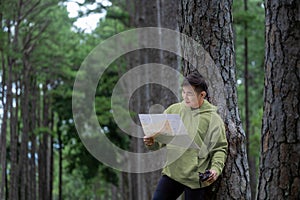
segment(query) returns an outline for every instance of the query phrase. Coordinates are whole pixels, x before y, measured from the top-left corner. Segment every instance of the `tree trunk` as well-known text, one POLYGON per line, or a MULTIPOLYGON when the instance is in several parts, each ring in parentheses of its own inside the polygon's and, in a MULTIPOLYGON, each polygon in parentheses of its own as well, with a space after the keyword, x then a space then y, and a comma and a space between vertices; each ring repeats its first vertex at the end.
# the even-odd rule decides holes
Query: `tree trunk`
MULTIPOLYGON (((47 160, 48 166, 48 170, 47 175, 48 179, 48 189, 47 191, 49 196, 49 200, 52 200, 53 182, 53 176, 54 168, 53 161, 54 163, 53 148, 53 139, 52 134, 49 135, 48 146, 48 150, 49 148, 48 155, 48 162, 47 160)), ((51 102, 48 96, 48 101, 49 107, 48 105, 49 110, 50 111, 48 111, 51 118, 49 126, 51 133, 54 132, 54 116, 50 108, 51 102)))
MULTIPOLYGON (((17 161, 18 153, 17 155, 18 147, 18 133, 17 135, 19 128, 18 120, 19 106, 20 103, 19 98, 19 93, 21 89, 20 86, 20 82, 18 79, 17 74, 15 74, 15 85, 16 89, 15 100, 15 105, 14 114, 11 115, 11 120, 10 127, 11 131, 10 140, 10 163, 11 167, 10 180, 10 184, 9 199, 19 200, 18 191, 18 174, 17 176, 18 168, 18 159, 17 161)), ((13 112, 13 111, 14 110, 10 111, 13 112)))
POLYGON ((43 115, 42 123, 42 127, 46 130, 42 132, 40 136, 39 155, 39 164, 38 169, 39 167, 39 197, 40 199, 49 200, 51 196, 52 191, 49 191, 51 187, 51 182, 50 184, 51 178, 50 174, 51 162, 50 164, 51 158, 51 145, 50 147, 51 139, 49 133, 49 120, 49 107, 47 91, 48 83, 47 81, 43 86, 42 91, 43 110, 42 117, 43 115))
MULTIPOLYGON (((247 151, 249 167, 250 180, 251 194, 251 199, 255 199, 256 189, 256 178, 257 180, 256 173, 256 161, 255 157, 251 155, 249 145, 250 147, 250 141, 251 133, 250 129, 251 125, 250 123, 249 102, 249 72, 248 67, 249 63, 248 54, 248 23, 245 19, 244 26, 244 68, 245 98, 244 97, 245 103, 245 129, 247 145, 247 151)), ((244 11, 248 13, 248 0, 244 0, 244 11)))
MULTIPOLYGON (((235 67, 232 22, 232 0, 199 0, 195 1, 181 0, 179 13, 181 13, 180 20, 180 31, 191 37, 201 44, 211 57, 216 65, 216 70, 206 67, 203 69, 199 59, 197 69, 207 78, 210 83, 210 94, 212 103, 218 105, 219 110, 227 128, 227 137, 229 144, 227 161, 220 182, 220 186, 217 193, 217 199, 251 199, 249 175, 249 169, 247 159, 245 140, 245 134, 242 127, 238 111, 235 72, 235 67), (217 77, 219 73, 222 77, 217 77), (223 85, 220 89, 220 84, 223 85), (226 93, 222 90, 225 89, 226 93)), ((185 71, 188 71, 189 64, 185 63, 185 71)), ((199 52, 194 52, 195 58, 197 58, 199 52)))
POLYGON ((300 132, 300 120, 299 116, 300 112, 300 49, 300 16, 299 14, 300 2, 296 0, 284 1, 286 0, 266 0, 265 4, 266 8, 266 13, 265 74, 264 108, 261 149, 260 172, 258 191, 257 199, 300 199, 300 152, 299 148, 300 132))
POLYGON ((37 126, 38 126, 37 122, 38 122, 37 118, 37 114, 38 98, 37 100, 38 92, 36 80, 33 80, 32 87, 32 91, 31 96, 32 94, 31 104, 30 109, 31 107, 30 116, 30 121, 31 119, 30 128, 30 144, 31 142, 30 150, 29 169, 30 183, 29 194, 28 199, 33 200, 37 200, 36 183, 36 138, 35 131, 37 126))
MULTIPOLYGON (((7 31, 7 38, 6 44, 15 54, 6 54, 6 56, 2 53, 3 75, 3 85, 7 84, 6 96, 2 96, 3 98, 3 102, 6 100, 7 108, 4 105, 4 113, 2 131, 5 130, 5 132, 8 125, 10 129, 10 179, 9 177, 10 182, 8 182, 10 191, 5 191, 9 194, 5 197, 7 198, 17 200, 18 200, 18 184, 19 186, 18 179, 18 161, 17 157, 18 139, 17 131, 18 127, 18 109, 19 104, 18 95, 18 88, 20 88, 16 72, 15 74, 13 70, 17 67, 15 63, 16 57, 17 52, 18 54, 18 28, 19 24, 16 24, 12 30, 11 28, 11 24, 15 23, 15 20, 9 19, 5 20, 7 31), (12 85, 14 81, 16 90, 15 99, 13 96, 12 89, 12 85), (6 84, 5 75, 7 73, 8 77, 8 82, 6 84), (17 107, 13 108, 13 97, 16 106, 17 107), (6 72, 5 63, 7 63, 8 71, 6 72), (7 122, 8 118, 8 112, 10 115, 9 122, 7 122), (11 80, 14 78, 16 80, 11 80), (11 31, 14 31, 13 34, 11 31)), ((0 146, 6 148, 5 144, 2 146, 1 144, 0 146)), ((5 91, 4 87, 2 91, 5 91)))
MULTIPOLYGON (((5 199, 5 187, 6 167, 6 145, 7 121, 8 109, 9 109, 8 105, 9 105, 7 101, 5 104, 3 100, 2 102, 3 108, 3 116, 1 126, 0 145, 0 151, 1 149, 0 156, 0 177, 1 175, 0 184, 0 199, 5 199)), ((8 92, 5 89, 5 72, 4 67, 3 65, 2 78, 3 82, 2 83, 2 96, 4 100, 5 97, 6 101, 7 99, 4 91, 8 92)))
MULTIPOLYGON (((126 8, 130 16, 130 22, 132 27, 160 27, 169 28, 174 30, 178 30, 177 15, 177 4, 170 0, 159 0, 151 1, 143 0, 141 1, 129 1, 126 8)), ((159 85, 147 84, 142 89, 137 91, 133 97, 131 108, 136 113, 150 113, 153 105, 158 104, 162 105, 165 108, 176 101, 178 100, 165 89, 159 85)), ((142 174, 128 174, 128 180, 124 180, 126 176, 122 176, 123 181, 129 185, 124 184, 122 185, 130 190, 130 191, 124 199, 150 199, 158 182, 161 172, 160 170, 142 174)), ((179 59, 174 55, 170 53, 152 49, 143 49, 130 54, 128 57, 129 66, 139 66, 148 63, 158 63, 167 65, 175 69, 179 69, 179 59)), ((132 138, 131 143, 131 151, 138 152, 145 152, 146 150, 142 138, 132 138)), ((156 73, 154 69, 149 68, 149 76, 154 74, 161 77, 161 79, 168 77, 164 72, 156 73)), ((142 130, 132 130, 136 132, 142 130)), ((139 135, 143 136, 142 131, 139 135)))
POLYGON ((19 155, 18 165, 19 167, 19 176, 21 180, 20 189, 20 199, 23 200, 27 199, 28 191, 28 186, 29 182, 28 171, 29 162, 28 157, 28 148, 29 136, 30 118, 29 109, 30 87, 30 65, 28 61, 28 57, 24 54, 23 63, 23 68, 22 75, 23 73, 23 78, 22 82, 23 92, 21 96, 21 114, 22 122, 23 128, 22 126, 21 145, 19 155))
POLYGON ((12 100, 12 63, 9 63, 8 68, 8 79, 6 83, 5 78, 5 68, 4 64, 2 67, 3 69, 2 80, 5 80, 2 84, 3 97, 6 101, 7 102, 2 101, 3 107, 3 117, 1 125, 0 146, 0 151, 1 149, 0 156, 0 174, 1 177, 0 182, 0 199, 6 199, 5 195, 6 193, 5 189, 6 185, 5 183, 6 177, 6 169, 7 165, 6 161, 7 153, 6 149, 7 147, 7 142, 6 140, 7 134, 8 114, 11 109, 10 108, 12 100), (5 86, 7 86, 6 90, 5 86))
POLYGON ((61 120, 62 119, 58 118, 57 128, 58 140, 58 147, 59 145, 58 152, 59 156, 58 161, 58 200, 62 200, 62 187, 63 181, 62 183, 63 165, 62 152, 63 148, 62 137, 61 139, 62 133, 60 129, 61 125, 61 120))
MULTIPOLYGON (((6 161, 7 153, 7 143, 6 139, 7 135, 8 117, 8 114, 11 110, 12 98, 12 78, 13 74, 12 70, 14 63, 12 57, 8 56, 7 58, 4 57, 4 53, 2 49, 1 51, 2 61, 2 97, 3 113, 3 117, 1 125, 0 146, 0 177, 0 199, 4 199, 7 198, 6 195, 7 191, 6 190, 6 179, 7 179, 6 175, 7 169, 6 170, 7 164, 7 159, 6 161), (5 59, 7 59, 7 64, 8 70, 4 69, 6 68, 5 59), (6 75, 8 75, 7 80, 6 79, 6 75), (5 103, 4 101, 5 98, 5 103)), ((11 29, 9 25, 7 27, 7 38, 8 44, 11 44, 10 39, 11 33, 11 29)), ((6 22, 8 25, 10 22, 8 19, 6 22)), ((3 38, 3 42, 4 44, 4 40, 3 38)))

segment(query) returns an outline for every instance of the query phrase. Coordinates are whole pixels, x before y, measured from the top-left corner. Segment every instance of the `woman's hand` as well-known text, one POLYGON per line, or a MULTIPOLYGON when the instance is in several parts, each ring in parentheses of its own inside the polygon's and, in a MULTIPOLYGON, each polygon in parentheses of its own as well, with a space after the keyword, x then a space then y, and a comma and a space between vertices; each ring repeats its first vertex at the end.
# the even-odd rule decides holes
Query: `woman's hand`
POLYGON ((154 143, 154 138, 152 137, 144 136, 143 140, 145 144, 145 145, 150 146, 152 146, 154 143))
POLYGON ((217 172, 215 170, 211 169, 209 170, 211 174, 207 180, 207 182, 212 183, 217 180, 218 176, 217 172))

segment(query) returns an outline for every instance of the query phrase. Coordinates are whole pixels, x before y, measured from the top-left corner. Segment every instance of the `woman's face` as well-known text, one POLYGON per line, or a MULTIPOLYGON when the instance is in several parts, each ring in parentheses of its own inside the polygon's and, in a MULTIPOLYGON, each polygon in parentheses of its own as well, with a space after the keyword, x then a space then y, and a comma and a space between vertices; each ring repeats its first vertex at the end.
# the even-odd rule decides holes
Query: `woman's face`
POLYGON ((184 102, 187 107, 195 108, 199 108, 202 104, 204 100, 205 94, 205 92, 204 91, 199 94, 196 93, 193 86, 183 86, 182 89, 182 95, 184 102))

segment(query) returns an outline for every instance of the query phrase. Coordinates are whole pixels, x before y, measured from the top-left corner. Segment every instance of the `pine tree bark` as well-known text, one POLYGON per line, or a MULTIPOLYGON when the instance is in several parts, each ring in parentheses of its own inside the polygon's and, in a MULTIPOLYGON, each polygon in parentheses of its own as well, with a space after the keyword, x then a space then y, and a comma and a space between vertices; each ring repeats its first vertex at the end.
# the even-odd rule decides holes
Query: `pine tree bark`
POLYGON ((300 2, 296 0, 265 0, 266 12, 266 20, 265 67, 264 113, 263 118, 263 122, 261 148, 260 173, 257 199, 300 199, 300 150, 299 152, 300 140, 300 67, 299 63, 300 55, 300 16, 299 14, 300 2))
MULTIPOLYGON (((221 111, 220 114, 224 121, 227 128, 227 137, 229 144, 227 162, 220 180, 220 185, 216 199, 251 199, 250 189, 249 170, 246 151, 245 136, 238 113, 237 96, 235 73, 235 67, 232 22, 232 0, 199 0, 195 1, 181 0, 179 13, 181 14, 179 19, 180 31, 191 37, 202 45, 204 49, 208 52, 217 67, 218 72, 212 71, 214 69, 199 69, 200 65, 196 67, 201 71, 205 71, 209 78, 217 80, 209 80, 209 82, 220 82, 224 83, 224 88, 215 87, 216 84, 210 84, 210 94, 212 103, 218 105, 221 111), (226 93, 221 98, 218 90, 226 88, 226 93), (215 74, 218 73, 222 75, 219 79, 215 74), (222 102, 226 102, 223 106, 222 102)), ((189 64, 185 64, 185 71, 188 71, 189 64)), ((197 58, 197 52, 194 52, 195 58, 197 58)))

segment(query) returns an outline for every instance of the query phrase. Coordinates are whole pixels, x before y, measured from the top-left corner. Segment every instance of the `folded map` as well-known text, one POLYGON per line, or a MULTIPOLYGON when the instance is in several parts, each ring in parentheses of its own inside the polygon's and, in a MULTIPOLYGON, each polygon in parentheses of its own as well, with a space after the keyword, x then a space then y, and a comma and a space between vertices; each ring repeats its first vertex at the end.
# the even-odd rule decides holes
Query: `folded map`
POLYGON ((188 133, 183 123, 179 114, 139 114, 139 118, 145 135, 148 136, 153 137, 157 135, 158 134, 166 135, 167 136, 171 136, 188 135, 188 133))

